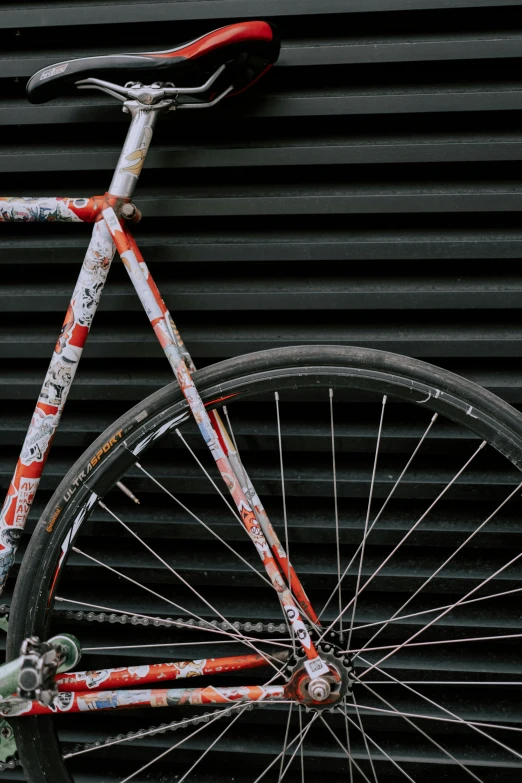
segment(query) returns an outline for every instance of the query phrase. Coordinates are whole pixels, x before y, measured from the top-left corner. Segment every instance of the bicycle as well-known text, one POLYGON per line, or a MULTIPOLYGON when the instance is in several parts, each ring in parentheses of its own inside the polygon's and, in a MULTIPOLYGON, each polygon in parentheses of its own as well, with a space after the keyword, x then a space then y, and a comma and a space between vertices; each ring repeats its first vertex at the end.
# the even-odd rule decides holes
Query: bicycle
POLYGON ((507 693, 519 685, 508 654, 520 632, 451 639, 451 612, 480 602, 513 601, 522 588, 510 586, 522 552, 470 583, 457 599, 440 603, 436 581, 492 519, 517 530, 510 516, 522 490, 522 417, 508 404, 464 378, 413 359, 369 349, 327 346, 281 348, 227 360, 198 372, 129 229, 142 215, 131 199, 160 113, 209 108, 251 86, 277 61, 280 43, 275 28, 264 21, 232 24, 165 52, 93 57, 59 63, 36 73, 28 83, 28 98, 36 104, 54 98, 68 85, 103 91, 121 102, 132 120, 108 193, 90 198, 0 198, 0 222, 55 221, 93 223, 93 233, 0 517, 1 586, 5 584, 116 250, 121 258, 175 376, 174 383, 144 400, 108 428, 67 473, 47 506, 31 538, 17 581, 9 619, 6 665, 0 668, 1 762, 6 771, 18 765, 10 726, 29 783, 77 783, 81 780, 170 780, 173 750, 180 783, 195 772, 199 779, 216 781, 233 772, 252 783, 322 775, 331 780, 428 779, 428 775, 507 781, 522 764, 515 710, 509 713, 507 693), (418 574, 410 594, 391 595, 389 605, 375 609, 367 595, 405 552, 429 545, 444 552, 433 557, 433 574, 418 574), (482 677, 444 682, 437 675, 437 651, 449 644, 492 643, 482 677), (243 768, 236 754, 256 745, 267 728, 258 711, 263 705, 280 737, 261 764, 253 750, 243 768), (445 466, 445 483, 429 494, 420 479, 450 440, 454 459, 445 466), (397 466, 386 459, 396 428, 406 421, 412 449, 397 466), (451 508, 455 547, 447 557, 438 538, 437 519, 451 508), (486 717, 450 700, 451 686, 465 686, 475 699, 479 693, 486 717), (101 596, 88 577, 90 563, 113 577, 111 597, 101 596), (150 707, 176 708, 176 719, 150 728, 141 728, 150 707), (431 766, 405 753, 401 738, 413 735, 428 749, 431 766), (297 472, 285 471, 285 453, 308 448, 311 440, 316 451, 303 453, 297 472), (212 765, 209 754, 215 748, 236 761, 226 774, 212 765), (210 676, 212 683, 196 687, 163 687, 163 682, 210 676), (467 742, 487 743, 480 768, 470 761, 467 742), (196 552, 183 544, 184 528, 199 529, 201 546, 196 552), (201 471, 195 486, 179 459, 180 452, 201 471), (427 677, 411 681, 401 674, 415 668, 416 654, 427 677), (510 589, 484 594, 480 591, 500 576, 510 589), (253 434, 242 426, 246 410, 259 416, 253 434), (493 700, 503 693, 503 717, 490 718, 493 700), (188 487, 200 493, 194 508, 183 502, 188 487), (353 402, 362 402, 365 420, 352 421, 353 402), (487 486, 491 469, 498 472, 502 492, 487 486), (118 563, 119 546, 126 549, 130 575, 118 563), (374 564, 367 554, 374 540, 383 552, 374 564), (82 652, 89 659, 89 670, 74 671, 82 652), (266 462, 271 448, 278 454, 277 466, 266 462), (172 743, 169 731, 189 729, 172 743), (65 629, 80 628, 81 643, 65 629), (102 545, 117 539, 116 552, 102 545), (115 732, 116 711, 124 731, 115 732), (149 505, 152 519, 141 520, 149 505))

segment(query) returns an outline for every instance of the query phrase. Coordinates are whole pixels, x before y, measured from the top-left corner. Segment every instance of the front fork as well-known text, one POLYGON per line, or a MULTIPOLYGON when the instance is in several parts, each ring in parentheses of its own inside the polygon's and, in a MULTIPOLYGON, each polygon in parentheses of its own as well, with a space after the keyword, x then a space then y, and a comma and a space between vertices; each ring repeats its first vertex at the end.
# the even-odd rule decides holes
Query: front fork
MULTIPOLYGON (((173 325, 155 284, 127 226, 118 219, 112 207, 107 207, 102 213, 117 250, 173 371, 201 433, 231 494, 245 528, 255 546, 272 585, 278 594, 285 615, 304 651, 306 658, 305 666, 310 677, 314 678, 329 673, 329 669, 316 650, 301 616, 299 606, 282 576, 270 545, 240 479, 241 469, 238 477, 231 463, 230 447, 219 434, 225 430, 220 420, 208 413, 194 383, 173 329, 173 325)), ((268 519, 259 502, 266 526, 268 519)), ((280 559, 282 548, 279 543, 280 559)))

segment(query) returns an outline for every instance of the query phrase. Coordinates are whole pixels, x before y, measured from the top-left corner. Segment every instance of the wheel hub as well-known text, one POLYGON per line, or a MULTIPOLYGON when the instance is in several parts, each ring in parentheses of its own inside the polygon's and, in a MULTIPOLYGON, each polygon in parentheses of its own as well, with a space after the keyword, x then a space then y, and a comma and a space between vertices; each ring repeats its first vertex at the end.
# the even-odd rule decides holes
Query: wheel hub
POLYGON ((311 678, 304 665, 304 654, 300 651, 291 661, 289 667, 289 679, 287 690, 290 696, 305 707, 307 711, 314 711, 331 710, 348 695, 351 694, 355 678, 352 658, 343 653, 341 649, 331 644, 322 644, 316 648, 330 670, 329 674, 315 678, 311 678))

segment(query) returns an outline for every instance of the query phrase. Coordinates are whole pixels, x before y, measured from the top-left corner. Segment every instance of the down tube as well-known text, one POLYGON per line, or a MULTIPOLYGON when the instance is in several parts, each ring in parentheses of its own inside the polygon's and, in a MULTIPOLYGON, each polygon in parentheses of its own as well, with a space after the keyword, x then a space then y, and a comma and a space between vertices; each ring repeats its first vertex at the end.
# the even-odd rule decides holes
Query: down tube
POLYGON ((59 423, 103 289, 115 251, 111 236, 104 221, 100 220, 94 226, 92 235, 49 367, 24 441, 21 453, 0 514, 0 595, 4 588, 10 568, 14 562, 17 546, 41 477, 54 435, 59 423))

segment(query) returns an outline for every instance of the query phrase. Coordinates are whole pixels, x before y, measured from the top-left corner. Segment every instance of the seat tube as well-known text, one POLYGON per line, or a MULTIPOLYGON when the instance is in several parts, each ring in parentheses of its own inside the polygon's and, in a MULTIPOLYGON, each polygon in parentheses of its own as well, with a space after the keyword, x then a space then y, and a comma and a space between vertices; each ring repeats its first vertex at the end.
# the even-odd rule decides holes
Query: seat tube
MULTIPOLYGON (((0 515, 0 595, 3 590, 10 569, 14 561, 19 540, 27 519, 68 395, 74 379, 116 248, 104 221, 95 222, 91 240, 88 247, 40 393, 0 515)), ((51 521, 49 532, 62 510, 58 507, 51 521)))

